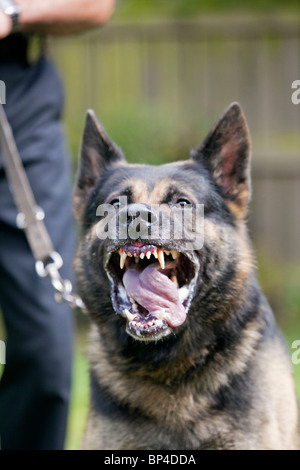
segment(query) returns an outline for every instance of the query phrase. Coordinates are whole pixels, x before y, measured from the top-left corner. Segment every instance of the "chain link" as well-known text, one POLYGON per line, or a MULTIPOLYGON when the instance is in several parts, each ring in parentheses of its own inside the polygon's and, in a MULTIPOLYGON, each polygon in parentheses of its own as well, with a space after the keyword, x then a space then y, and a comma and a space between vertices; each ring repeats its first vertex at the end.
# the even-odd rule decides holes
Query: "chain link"
POLYGON ((55 291, 55 300, 59 303, 66 302, 70 304, 71 308, 80 308, 85 314, 86 310, 85 305, 80 297, 73 293, 73 289, 71 281, 67 279, 63 279, 60 274, 59 271, 63 264, 63 261, 61 257, 58 252, 52 252, 50 258, 51 262, 46 264, 42 261, 36 261, 36 271, 39 276, 43 278, 49 276, 53 287, 55 291))

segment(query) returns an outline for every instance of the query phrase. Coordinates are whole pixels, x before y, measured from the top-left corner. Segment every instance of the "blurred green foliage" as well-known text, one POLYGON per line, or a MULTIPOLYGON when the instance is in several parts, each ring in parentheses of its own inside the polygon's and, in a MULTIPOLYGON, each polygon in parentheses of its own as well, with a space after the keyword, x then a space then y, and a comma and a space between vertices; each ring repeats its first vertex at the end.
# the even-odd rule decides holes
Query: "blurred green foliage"
POLYGON ((183 0, 120 0, 118 6, 116 14, 123 17, 154 16, 175 16, 173 17, 191 16, 203 13, 226 12, 234 11, 235 13, 249 11, 268 12, 275 12, 282 9, 289 10, 299 10, 299 0, 242 0, 183 0))
POLYGON ((299 287, 300 275, 300 267, 299 263, 285 262, 273 259, 265 254, 265 250, 259 249, 257 257, 257 275, 263 291, 271 305, 279 325, 288 335, 294 334, 294 339, 300 339, 300 291, 299 287))
MULTIPOLYGON (((211 122, 199 112, 198 120, 194 120, 194 116, 186 117, 178 128, 178 119, 171 111, 161 106, 145 102, 143 106, 133 103, 125 105, 116 113, 114 109, 110 108, 97 112, 109 136, 123 151, 127 160, 132 163, 137 163, 160 164, 182 159, 188 158, 191 148, 198 145, 204 136, 205 129, 209 129, 211 122)), ((76 149, 76 138, 74 142, 76 149)))

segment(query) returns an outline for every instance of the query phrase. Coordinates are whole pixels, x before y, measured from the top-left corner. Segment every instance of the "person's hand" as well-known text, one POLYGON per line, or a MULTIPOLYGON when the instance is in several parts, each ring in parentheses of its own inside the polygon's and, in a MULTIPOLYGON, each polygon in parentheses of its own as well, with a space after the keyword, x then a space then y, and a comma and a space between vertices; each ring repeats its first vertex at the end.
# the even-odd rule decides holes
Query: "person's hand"
POLYGON ((0 10, 0 39, 2 39, 6 37, 10 34, 12 28, 12 24, 11 20, 4 12, 0 10))

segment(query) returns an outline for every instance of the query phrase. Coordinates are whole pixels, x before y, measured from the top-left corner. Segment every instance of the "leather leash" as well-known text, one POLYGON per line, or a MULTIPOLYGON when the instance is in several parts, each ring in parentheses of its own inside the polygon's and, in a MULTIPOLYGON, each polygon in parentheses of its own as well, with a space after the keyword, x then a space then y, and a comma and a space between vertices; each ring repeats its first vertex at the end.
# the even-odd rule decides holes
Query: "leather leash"
POLYGON ((62 279, 59 270, 63 266, 63 261, 59 253, 55 251, 50 237, 44 222, 45 215, 43 209, 38 207, 36 202, 21 159, 15 142, 11 127, 8 121, 2 104, 0 104, 0 143, 6 175, 11 188, 15 204, 19 212, 17 216, 16 224, 19 229, 23 229, 36 262, 36 272, 41 277, 45 277, 49 276, 55 291, 55 298, 57 302, 67 301, 73 307, 84 309, 84 305, 81 299, 77 295, 72 292, 72 285, 70 281, 62 279))

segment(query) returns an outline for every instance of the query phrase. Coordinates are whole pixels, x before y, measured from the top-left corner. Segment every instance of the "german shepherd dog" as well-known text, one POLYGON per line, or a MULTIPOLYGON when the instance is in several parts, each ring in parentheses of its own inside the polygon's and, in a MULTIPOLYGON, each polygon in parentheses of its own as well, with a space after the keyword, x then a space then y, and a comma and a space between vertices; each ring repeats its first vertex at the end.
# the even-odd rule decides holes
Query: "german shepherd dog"
POLYGON ((238 103, 232 103, 189 159, 157 166, 127 163, 121 151, 109 138, 92 111, 88 111, 81 149, 81 156, 74 195, 75 214, 81 225, 82 234, 75 262, 78 290, 86 306, 92 325, 89 344, 91 384, 91 401, 83 448, 112 450, 127 449, 164 450, 203 449, 297 449, 297 405, 288 350, 278 330, 271 310, 256 279, 252 250, 249 242, 245 220, 251 190, 250 175, 250 138, 244 115, 238 103), (190 235, 175 236, 179 221, 187 213, 191 214, 192 226, 203 232, 202 243, 192 244, 190 235), (203 207, 202 223, 195 224, 198 206, 203 207), (154 236, 150 230, 155 225, 154 236))

